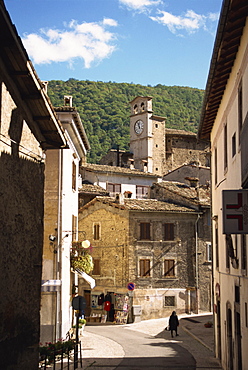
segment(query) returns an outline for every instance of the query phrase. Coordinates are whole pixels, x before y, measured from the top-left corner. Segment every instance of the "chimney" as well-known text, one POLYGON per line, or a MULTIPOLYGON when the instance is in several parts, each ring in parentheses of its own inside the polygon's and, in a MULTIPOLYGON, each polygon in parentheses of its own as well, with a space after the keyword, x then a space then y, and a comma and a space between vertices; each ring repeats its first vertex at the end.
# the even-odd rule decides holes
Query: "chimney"
POLYGON ((72 107, 72 96, 64 96, 64 106, 72 107))
POLYGON ((186 177, 185 179, 189 181, 190 185, 190 187, 192 187, 196 188, 198 185, 199 179, 195 177, 186 177))
POLYGON ((117 195, 116 193, 115 203, 121 204, 124 205, 124 195, 122 193, 118 193, 117 195))

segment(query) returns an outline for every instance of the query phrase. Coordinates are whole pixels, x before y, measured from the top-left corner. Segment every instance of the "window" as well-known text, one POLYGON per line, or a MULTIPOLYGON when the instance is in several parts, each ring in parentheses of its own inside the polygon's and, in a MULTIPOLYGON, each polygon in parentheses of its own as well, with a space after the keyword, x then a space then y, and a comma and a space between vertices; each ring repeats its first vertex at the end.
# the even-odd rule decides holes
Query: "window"
POLYGON ((137 185, 136 188, 136 198, 139 199, 146 199, 148 195, 148 193, 149 187, 147 186, 141 186, 137 185))
POLYGON ((218 166, 217 159, 217 147, 214 152, 215 156, 214 154, 214 180, 216 186, 217 184, 217 180, 218 182, 217 175, 217 167, 218 169, 217 164, 218 166))
POLYGON ((225 124, 224 129, 224 170, 226 170, 228 166, 228 158, 227 143, 227 124, 225 124))
POLYGON ((139 262, 139 275, 142 277, 146 277, 151 276, 150 273, 150 260, 148 259, 140 259, 139 262))
POLYGON ((72 216, 72 241, 76 241, 77 239, 77 217, 73 215, 72 216))
POLYGON ((219 268, 219 250, 218 235, 218 227, 216 227, 215 230, 215 250, 216 264, 216 268, 219 268))
POLYGON ((241 236, 241 266, 242 270, 246 270, 247 268, 247 249, 246 240, 246 236, 247 235, 243 234, 241 236))
POLYGON ((152 239, 150 237, 150 223, 142 223, 144 222, 140 223, 140 240, 148 240, 152 239))
POLYGON ((239 143, 240 141, 240 135, 242 127, 243 121, 243 102, 242 85, 242 81, 241 81, 238 92, 238 119, 239 135, 239 143))
POLYGON ((232 137, 232 156, 233 158, 236 154, 236 133, 234 133, 234 135, 232 137))
POLYGON ((164 276, 167 277, 174 277, 175 275, 175 260, 171 259, 165 259, 164 262, 164 276))
POLYGON ((248 315, 247 302, 245 302, 245 324, 247 328, 248 326, 248 315))
POLYGON ((167 223, 165 224, 164 225, 164 240, 169 241, 174 240, 174 224, 172 223, 167 223))
POLYGON ((115 197, 115 195, 121 193, 121 184, 108 183, 107 186, 107 190, 110 194, 111 197, 115 197))
POLYGON ((206 261, 208 262, 212 262, 212 246, 210 242, 207 242, 206 245, 206 261))
POLYGON ((170 306, 172 307, 175 306, 175 296, 165 296, 164 299, 164 305, 165 307, 170 306))
POLYGON ((229 244, 229 242, 227 237, 225 238, 226 248, 226 268, 229 269, 230 269, 230 264, 229 251, 229 247, 230 249, 229 244))
POLYGON ((76 190, 76 165, 73 161, 72 163, 72 189, 75 190, 76 190))
POLYGON ((100 258, 93 258, 93 262, 94 266, 92 273, 92 275, 100 275, 100 258))
POLYGON ((100 225, 101 224, 97 223, 93 225, 93 236, 94 240, 100 240, 100 225))

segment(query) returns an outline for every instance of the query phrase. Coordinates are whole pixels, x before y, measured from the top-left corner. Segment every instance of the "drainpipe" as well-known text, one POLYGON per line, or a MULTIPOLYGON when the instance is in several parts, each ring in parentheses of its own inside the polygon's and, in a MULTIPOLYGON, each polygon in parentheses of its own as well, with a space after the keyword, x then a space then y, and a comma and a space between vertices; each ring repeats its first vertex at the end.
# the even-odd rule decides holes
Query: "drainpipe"
MULTIPOLYGON (((63 154, 61 148, 59 151, 58 168, 59 172, 58 173, 58 238, 57 259, 57 275, 56 279, 59 280, 61 279, 61 255, 62 233, 62 185, 62 176, 63 154)), ((62 337, 61 336, 61 303, 62 283, 57 291, 56 298, 56 340, 57 340, 62 337)))
POLYGON ((198 269, 199 269, 198 264, 198 222, 200 218, 200 214, 198 214, 197 217, 197 219, 195 223, 195 247, 196 261, 195 266, 196 272, 195 270, 196 278, 196 282, 195 280, 196 288, 196 313, 198 314, 199 303, 198 300, 198 290, 199 286, 198 269))

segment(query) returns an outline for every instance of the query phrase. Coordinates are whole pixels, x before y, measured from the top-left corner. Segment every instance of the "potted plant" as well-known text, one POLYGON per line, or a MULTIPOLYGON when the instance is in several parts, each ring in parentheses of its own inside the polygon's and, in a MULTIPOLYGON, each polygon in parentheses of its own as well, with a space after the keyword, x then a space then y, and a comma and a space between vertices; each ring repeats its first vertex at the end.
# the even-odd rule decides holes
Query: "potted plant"
POLYGON ((214 324, 210 321, 207 322, 203 325, 207 328, 211 328, 213 325, 214 324))

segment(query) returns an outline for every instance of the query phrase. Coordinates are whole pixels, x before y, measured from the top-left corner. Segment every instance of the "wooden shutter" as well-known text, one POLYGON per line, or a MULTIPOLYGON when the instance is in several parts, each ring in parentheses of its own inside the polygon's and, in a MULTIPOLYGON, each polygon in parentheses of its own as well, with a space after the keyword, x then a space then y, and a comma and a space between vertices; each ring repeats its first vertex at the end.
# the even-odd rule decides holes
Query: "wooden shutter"
POLYGON ((150 276, 150 260, 148 259, 142 259, 139 261, 140 269, 140 276, 150 276))
POLYGON ((93 258, 93 262, 94 266, 92 273, 92 275, 100 275, 100 259, 97 259, 93 258))
POLYGON ((175 260, 170 259, 166 259, 165 261, 164 259, 164 276, 175 276, 175 260))
POLYGON ((150 237, 150 223, 140 223, 140 240, 148 240, 152 239, 150 237))
POLYGON ((99 240, 100 238, 100 224, 94 224, 94 240, 99 240))
POLYGON ((172 223, 168 223, 164 224, 164 240, 174 240, 174 224, 172 223))

